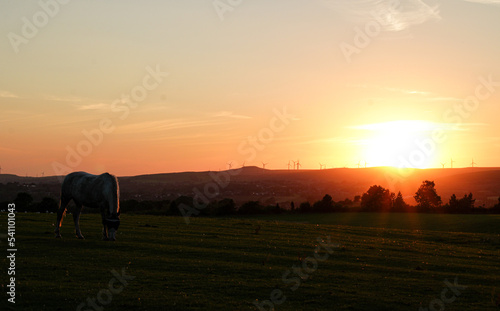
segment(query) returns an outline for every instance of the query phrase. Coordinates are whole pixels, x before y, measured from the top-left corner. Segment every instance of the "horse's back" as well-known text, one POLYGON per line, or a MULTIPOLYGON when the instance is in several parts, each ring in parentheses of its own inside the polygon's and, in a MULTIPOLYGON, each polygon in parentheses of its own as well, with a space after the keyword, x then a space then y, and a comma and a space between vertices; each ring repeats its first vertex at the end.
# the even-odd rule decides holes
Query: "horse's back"
POLYGON ((67 175, 62 184, 61 196, 70 199, 75 199, 85 205, 93 204, 104 200, 112 196, 116 195, 117 189, 117 181, 116 177, 108 173, 106 173, 99 175, 95 175, 84 172, 74 172, 67 175))

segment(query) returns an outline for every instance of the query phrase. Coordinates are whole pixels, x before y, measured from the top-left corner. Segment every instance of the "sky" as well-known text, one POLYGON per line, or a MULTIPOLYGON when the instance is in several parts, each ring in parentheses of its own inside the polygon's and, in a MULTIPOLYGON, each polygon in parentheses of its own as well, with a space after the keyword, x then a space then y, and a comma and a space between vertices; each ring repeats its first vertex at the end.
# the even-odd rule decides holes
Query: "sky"
POLYGON ((218 170, 252 165, 274 169, 286 169, 296 161, 300 161, 300 169, 377 166, 414 167, 422 168, 471 166, 500 167, 500 37, 500 0, 450 0, 446 1, 396 0, 276 0, 93 1, 61 0, 19 1, 7 0, 0 2, 0 173, 34 176, 63 175, 71 171, 110 172, 120 176, 168 172, 218 170))

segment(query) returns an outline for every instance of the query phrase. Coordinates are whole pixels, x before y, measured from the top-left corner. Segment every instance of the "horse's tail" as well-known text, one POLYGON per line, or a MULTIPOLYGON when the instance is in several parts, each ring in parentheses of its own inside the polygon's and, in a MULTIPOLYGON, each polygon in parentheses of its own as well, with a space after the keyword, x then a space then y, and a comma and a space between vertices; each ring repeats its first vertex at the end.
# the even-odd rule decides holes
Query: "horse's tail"
POLYGON ((115 200, 113 203, 113 207, 116 208, 116 212, 119 216, 120 202, 120 196, 119 185, 117 177, 113 175, 111 175, 113 179, 113 199, 115 200))

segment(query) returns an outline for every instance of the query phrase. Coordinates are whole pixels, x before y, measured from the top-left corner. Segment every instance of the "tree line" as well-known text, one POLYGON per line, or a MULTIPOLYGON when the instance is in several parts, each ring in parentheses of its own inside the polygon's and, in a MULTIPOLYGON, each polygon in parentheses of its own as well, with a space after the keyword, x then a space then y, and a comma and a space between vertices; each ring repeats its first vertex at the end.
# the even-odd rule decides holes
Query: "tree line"
MULTIPOLYGON (((500 213, 500 196, 497 204, 490 208, 475 206, 475 200, 472 193, 466 194, 462 197, 458 197, 454 194, 449 198, 448 202, 443 204, 442 198, 438 195, 433 181, 424 180, 413 196, 417 205, 407 204, 400 191, 396 194, 379 185, 373 185, 364 193, 355 197, 354 200, 347 199, 335 202, 332 197, 327 194, 320 200, 313 203, 307 201, 300 203, 297 207, 293 201, 285 209, 278 204, 263 204, 258 201, 249 201, 237 206, 233 199, 229 198, 211 201, 200 209, 192 197, 183 195, 173 200, 146 200, 140 201, 133 199, 120 201, 120 211, 126 213, 181 216, 183 209, 197 209, 197 216, 222 216, 262 214, 299 213, 369 212, 411 212, 426 213, 495 214, 500 213)), ((26 192, 19 192, 14 201, 17 212, 56 212, 58 208, 58 201, 49 197, 45 197, 39 202, 34 202, 30 194, 26 192)), ((84 209, 85 212, 100 212, 96 209, 84 209)), ((4 202, 2 206, 6 206, 8 202, 4 202)))

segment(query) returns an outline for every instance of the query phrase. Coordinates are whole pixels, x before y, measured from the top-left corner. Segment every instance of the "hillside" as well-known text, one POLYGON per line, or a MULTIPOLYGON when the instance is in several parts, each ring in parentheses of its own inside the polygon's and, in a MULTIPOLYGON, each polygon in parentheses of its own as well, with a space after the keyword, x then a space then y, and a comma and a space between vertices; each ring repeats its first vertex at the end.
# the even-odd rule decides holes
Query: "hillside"
MULTIPOLYGON (((476 205, 493 206, 500 195, 500 168, 425 169, 427 170, 412 169, 401 171, 396 169, 383 167, 354 169, 344 168, 321 170, 268 170, 250 166, 239 169, 225 171, 185 172, 119 177, 122 199, 135 199, 139 200, 150 199, 173 199, 181 195, 191 196, 195 193, 201 193, 210 198, 232 198, 239 203, 251 200, 257 200, 271 204, 293 201, 299 203, 306 200, 313 201, 318 200, 326 194, 330 194, 334 200, 339 201, 362 194, 372 185, 377 184, 390 189, 394 192, 401 191, 407 202, 413 204, 413 195, 423 180, 434 180, 439 194, 445 203, 454 192, 459 197, 471 191, 477 200, 476 205)), ((41 177, 22 177, 14 175, 2 174, 0 178, 0 200, 13 200, 18 192, 23 191, 29 192, 36 200, 46 196, 59 197, 60 180, 57 176, 41 177)))

